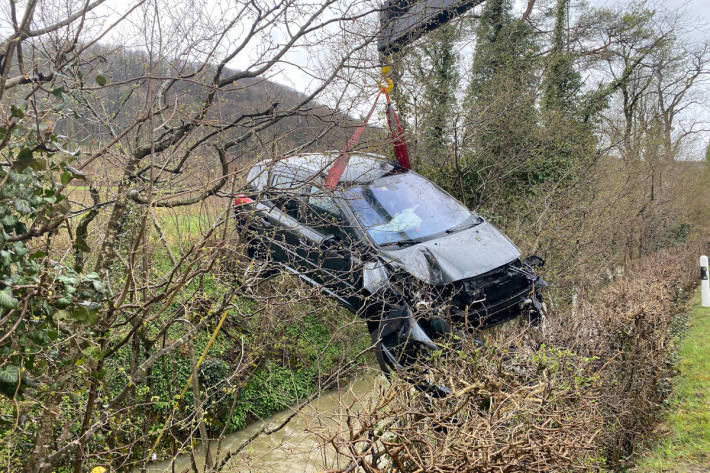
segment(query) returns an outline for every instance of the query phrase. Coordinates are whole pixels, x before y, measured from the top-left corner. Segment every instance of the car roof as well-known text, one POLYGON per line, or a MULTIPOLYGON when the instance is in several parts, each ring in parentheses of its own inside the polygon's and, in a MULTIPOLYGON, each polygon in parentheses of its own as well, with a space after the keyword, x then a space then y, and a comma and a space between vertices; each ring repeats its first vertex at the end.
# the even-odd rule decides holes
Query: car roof
MULTIPOLYGON (((248 178, 249 183, 257 189, 262 189, 266 186, 269 167, 277 174, 289 174, 297 176, 307 182, 322 182, 332 165, 341 153, 337 151, 330 151, 322 153, 307 153, 291 156, 275 162, 266 160, 258 163, 251 169, 248 178)), ((349 162, 340 178, 339 183, 347 183, 362 184, 371 182, 395 169, 395 164, 389 159, 380 155, 360 152, 351 154, 349 162)))

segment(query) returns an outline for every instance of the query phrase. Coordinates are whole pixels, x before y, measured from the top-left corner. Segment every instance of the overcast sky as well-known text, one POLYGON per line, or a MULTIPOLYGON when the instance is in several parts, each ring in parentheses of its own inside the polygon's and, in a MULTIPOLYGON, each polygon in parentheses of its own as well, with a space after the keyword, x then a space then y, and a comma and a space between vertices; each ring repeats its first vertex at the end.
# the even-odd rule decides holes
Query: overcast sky
MULTIPOLYGON (((318 70, 318 63, 329 54, 329 48, 333 48, 332 44, 322 43, 320 47, 312 44, 307 47, 295 48, 286 55, 283 62, 267 78, 276 81, 299 91, 307 93, 315 89, 319 83, 316 77, 324 77, 318 70)), ((689 41, 703 41, 710 40, 710 0, 647 0, 647 5, 652 8, 657 7, 660 13, 677 14, 683 19, 684 35, 689 41)), ((371 105, 371 98, 365 98, 371 90, 373 98, 376 91, 375 77, 362 81, 360 87, 351 85, 347 86, 347 92, 343 93, 344 84, 336 83, 327 88, 325 92, 316 99, 320 102, 346 110, 348 109, 352 115, 364 115, 371 105), (343 94, 347 98, 343 102, 343 94), (349 101, 352 108, 348 107, 349 101)), ((585 0, 592 7, 604 7, 614 9, 621 9, 632 2, 623 0, 585 0)), ((473 51, 473 44, 460 45, 462 73, 469 69, 473 51)), ((377 53, 373 45, 363 57, 362 62, 359 66, 369 68, 377 65, 377 53)), ((117 13, 125 8, 125 0, 109 0, 105 7, 115 9, 117 13)), ((113 33, 119 37, 106 39, 126 45, 126 38, 120 29, 113 33)), ((513 0, 516 9, 521 15, 527 4, 527 0, 513 0)), ((239 56, 229 65, 238 70, 244 62, 244 57, 239 56)), ((208 10, 215 5, 222 3, 215 0, 204 0, 204 9, 208 10)), ((378 114, 372 117, 375 124, 381 122, 384 118, 378 114)), ((242 56, 248 56, 257 52, 248 48, 242 56)), ((335 35, 339 24, 334 22, 331 27, 335 35)), ((573 8, 584 0, 572 0, 573 8)), ((710 115, 708 110, 698 111, 703 115, 710 115)), ((540 4, 551 3, 540 0, 540 4)), ((371 0, 374 5, 378 0, 371 0)), ((140 34, 135 38, 140 41, 140 34)))
MULTIPOLYGON (((693 23, 690 27, 694 30, 693 34, 700 40, 710 39, 710 0, 648 0, 648 4, 653 7, 655 4, 660 9, 666 9, 672 12, 677 12, 687 17, 689 21, 693 23)), ((590 5, 597 7, 617 8, 621 5, 630 3, 632 2, 613 0, 587 0, 590 5)))
MULTIPOLYGON (((666 11, 672 14, 677 14, 683 18, 684 27, 691 40, 698 41, 710 40, 710 0, 647 0, 647 5, 652 8, 656 8, 660 11, 666 11)), ((310 88, 314 86, 312 78, 300 71, 286 67, 282 73, 271 78, 297 90, 305 92, 310 88)), ((588 4, 594 7, 617 9, 632 2, 622 0, 586 0, 588 4)), ((466 69, 469 65, 471 59, 472 45, 461 47, 460 53, 463 57, 461 67, 466 69)), ((527 0, 514 0, 515 7, 522 12, 527 4, 527 0)), ((368 103, 367 106, 363 105, 363 112, 370 107, 368 103)), ((573 0, 573 5, 580 0, 573 0)), ((302 62, 297 59, 295 62, 302 62)))
MULTIPOLYGON (((300 48, 295 48, 284 58, 285 62, 267 78, 306 93, 317 87, 318 83, 311 74, 310 64, 317 61, 317 57, 326 54, 321 50, 312 46, 306 49, 300 48), (306 70, 300 70, 300 66, 306 70)), ((647 0, 647 5, 652 8, 657 7, 660 12, 664 10, 672 14, 676 13, 683 17, 688 36, 697 41, 702 41, 710 39, 710 0, 647 0)), ((624 0, 586 0, 588 4, 594 7, 603 7, 618 9, 632 2, 624 0)), ((473 44, 462 45, 459 51, 462 57, 461 67, 465 70, 469 67, 473 50, 473 44)), ((106 4, 118 12, 125 8, 125 0, 109 0, 106 4)), ((521 15, 527 4, 527 0, 513 0, 515 8, 521 15)), ((239 69, 244 60, 241 56, 234 59, 230 66, 239 69)), ((209 0, 204 0, 204 8, 209 9, 211 5, 221 3, 209 0)), ((120 36, 112 40, 125 44, 126 38, 120 36)), ((581 2, 585 0, 572 0, 573 7, 581 2)), ((376 65, 376 56, 370 65, 376 65)), ((339 24, 333 24, 332 28, 337 28, 339 24)), ((369 107, 363 105, 363 112, 369 107)), ((550 4, 540 0, 540 4, 550 4)), ((377 4, 377 0, 372 0, 373 4, 377 4)), ((325 49, 331 45, 322 45, 325 49)), ((377 54, 373 48, 373 55, 377 54)))

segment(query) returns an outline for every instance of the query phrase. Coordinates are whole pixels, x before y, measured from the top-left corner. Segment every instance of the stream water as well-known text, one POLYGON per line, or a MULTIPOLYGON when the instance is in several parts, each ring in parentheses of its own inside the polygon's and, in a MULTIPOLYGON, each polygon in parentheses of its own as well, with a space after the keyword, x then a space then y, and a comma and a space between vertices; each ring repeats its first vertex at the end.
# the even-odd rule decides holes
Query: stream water
MULTIPOLYGON (((221 473, 244 472, 294 473, 311 473, 321 471, 338 466, 338 460, 331 449, 323 448, 320 439, 310 431, 314 429, 333 426, 339 412, 343 412, 344 406, 357 405, 368 400, 378 384, 387 382, 377 369, 369 368, 341 389, 327 392, 314 400, 300 411, 284 428, 270 435, 261 434, 222 467, 221 473)), ((240 431, 223 437, 219 443, 219 458, 215 458, 217 454, 217 441, 210 448, 213 462, 227 456, 264 427, 271 428, 278 426, 292 414, 293 410, 285 410, 261 422, 254 423, 240 431)), ((190 456, 184 453, 173 460, 150 464, 145 471, 153 473, 181 473, 193 471, 190 456)), ((205 449, 199 446, 194 453, 199 471, 203 471, 205 460, 205 449)))

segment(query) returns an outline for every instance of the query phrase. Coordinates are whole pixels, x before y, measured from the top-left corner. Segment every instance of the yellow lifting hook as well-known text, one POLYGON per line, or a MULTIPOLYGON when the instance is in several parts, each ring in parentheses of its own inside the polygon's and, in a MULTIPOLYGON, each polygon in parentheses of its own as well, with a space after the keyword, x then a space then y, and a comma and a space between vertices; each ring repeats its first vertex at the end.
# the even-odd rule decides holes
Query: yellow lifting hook
POLYGON ((380 90, 384 93, 388 94, 391 93, 394 87, 394 81, 388 76, 391 70, 391 66, 387 65, 382 66, 381 70, 385 83, 380 85, 380 90))

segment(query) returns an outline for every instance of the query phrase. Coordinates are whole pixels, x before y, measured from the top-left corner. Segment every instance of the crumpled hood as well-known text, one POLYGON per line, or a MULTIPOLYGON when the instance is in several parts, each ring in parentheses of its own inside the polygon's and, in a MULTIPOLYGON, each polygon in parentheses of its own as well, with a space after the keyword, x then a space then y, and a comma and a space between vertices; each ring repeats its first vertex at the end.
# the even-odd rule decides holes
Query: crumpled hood
POLYGON ((386 256, 393 262, 418 279, 428 284, 441 285, 480 275, 519 258, 521 253, 514 244, 490 223, 484 222, 469 229, 420 243, 404 248, 385 252, 386 256))

